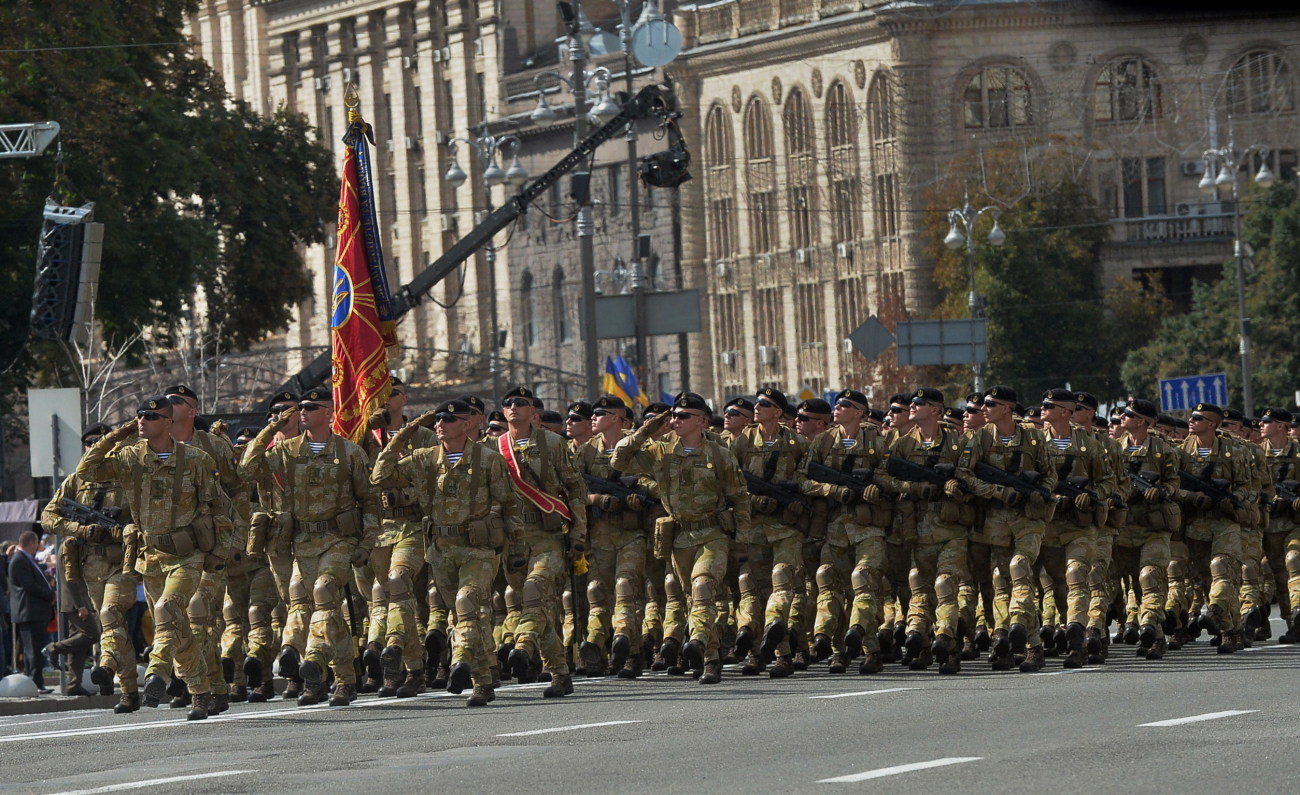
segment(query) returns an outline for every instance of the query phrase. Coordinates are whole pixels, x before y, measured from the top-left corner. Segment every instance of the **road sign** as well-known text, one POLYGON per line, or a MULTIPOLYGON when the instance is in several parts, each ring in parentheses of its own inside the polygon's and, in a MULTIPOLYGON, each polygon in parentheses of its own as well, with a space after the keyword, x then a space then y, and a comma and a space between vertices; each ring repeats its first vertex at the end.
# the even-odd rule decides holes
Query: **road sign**
POLYGON ((73 388, 55 389, 28 389, 30 457, 31 473, 33 477, 65 476, 74 470, 82 454, 82 447, 80 441, 82 418, 80 390, 73 388))
POLYGON ((880 321, 876 316, 872 315, 861 325, 847 336, 855 348, 867 358, 873 359, 896 342, 894 336, 880 321))
MULTIPOLYGON (((685 290, 646 293, 646 335, 656 335, 700 332, 702 328, 700 309, 700 296, 698 288, 685 290)), ((596 326, 598 339, 606 339, 636 336, 635 296, 628 295, 603 296, 596 298, 596 326)))
POLYGON ((959 319, 904 322, 898 323, 896 328, 898 351, 898 363, 903 366, 944 365, 983 363, 987 361, 987 319, 959 319))
POLYGON ((1212 403, 1221 407, 1226 405, 1228 398, 1226 376, 1223 372, 1159 380, 1162 411, 1189 411, 1199 402, 1212 403))

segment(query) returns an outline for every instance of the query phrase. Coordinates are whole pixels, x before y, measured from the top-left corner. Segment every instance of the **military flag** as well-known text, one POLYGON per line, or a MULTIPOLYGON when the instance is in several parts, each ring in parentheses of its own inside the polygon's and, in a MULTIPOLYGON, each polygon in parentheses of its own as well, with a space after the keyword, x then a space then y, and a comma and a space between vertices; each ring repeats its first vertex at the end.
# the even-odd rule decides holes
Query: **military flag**
POLYGON ((635 405, 646 406, 650 402, 642 389, 630 365, 622 356, 612 358, 607 356, 605 371, 602 388, 605 393, 619 397, 630 406, 635 405))

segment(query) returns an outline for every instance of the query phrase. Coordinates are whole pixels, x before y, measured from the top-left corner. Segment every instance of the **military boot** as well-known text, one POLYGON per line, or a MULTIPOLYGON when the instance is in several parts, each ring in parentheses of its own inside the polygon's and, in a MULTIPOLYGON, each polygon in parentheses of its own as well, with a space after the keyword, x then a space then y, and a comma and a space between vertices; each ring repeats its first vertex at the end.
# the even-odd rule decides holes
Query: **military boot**
POLYGON ((1154 641, 1149 649, 1146 653, 1145 658, 1150 661, 1157 661, 1163 659, 1167 646, 1165 638, 1159 638, 1154 641))
POLYGON ((1008 631, 1001 629, 996 629, 992 640, 989 660, 991 669, 995 671, 1007 671, 1013 667, 1014 656, 1011 650, 1011 645, 1008 631))
POLYGON ((1155 643, 1157 638, 1157 631, 1154 625, 1146 624, 1141 627, 1138 633, 1136 656, 1140 658, 1144 658, 1149 654, 1155 643))
POLYGON ((414 671, 407 671, 405 679, 401 686, 397 689, 395 694, 397 698, 412 698, 424 691, 424 669, 419 669, 414 671))
MULTIPOLYGON (((1208 608, 1205 613, 1201 615, 1196 623, 1199 629, 1202 629, 1212 636, 1220 634, 1224 616, 1222 608, 1217 605, 1211 604, 1208 608)), ((1199 637, 1199 633, 1194 632, 1193 638, 1199 637)))
POLYGON ((263 666, 260 660, 252 656, 246 656, 242 666, 245 677, 247 687, 250 694, 258 688, 263 683, 263 666))
POLYGON ((378 693, 379 698, 394 697, 402 679, 402 650, 400 646, 388 645, 382 649, 380 657, 383 681, 378 693))
POLYGON ((491 687, 494 689, 500 687, 502 683, 499 666, 493 665, 489 669, 491 680, 491 687))
POLYGON ((184 681, 179 676, 173 676, 171 683, 167 686, 167 694, 172 696, 169 706, 173 709, 184 708, 189 705, 191 701, 184 681))
POLYGON ((280 676, 288 680, 301 679, 300 673, 301 657, 297 649, 288 645, 284 645, 278 658, 279 672, 280 676))
POLYGON ((747 626, 742 628, 737 632, 734 645, 730 653, 738 659, 743 659, 752 651, 754 644, 754 635, 753 630, 747 626))
POLYGON ((616 673, 617 677, 623 679, 634 679, 638 678, 642 675, 644 666, 644 659, 642 655, 638 654, 634 654, 629 656, 622 666, 616 673))
POLYGON ((867 675, 878 674, 883 670, 884 664, 883 657, 879 652, 867 651, 863 660, 858 669, 859 675, 867 675))
POLYGON ((249 691, 246 685, 230 684, 229 699, 230 703, 241 703, 247 701, 249 691))
POLYGON ((1056 631, 1054 627, 1050 625, 1042 625, 1039 630, 1039 638, 1045 650, 1045 655, 1054 655, 1055 651, 1055 639, 1056 631))
POLYGON ((1237 637, 1238 633, 1234 631, 1228 631, 1223 633, 1220 644, 1218 646, 1217 653, 1222 654, 1234 654, 1237 650, 1237 637))
POLYGON ((362 666, 365 677, 372 680, 379 681, 383 679, 382 655, 384 648, 376 641, 370 641, 366 645, 362 655, 362 666))
MULTIPOLYGON (((815 662, 820 662, 829 658, 834 654, 833 644, 829 636, 823 633, 819 633, 814 636, 813 651, 813 657, 815 662)), ((852 632, 858 628, 855 627, 849 631, 852 632)))
POLYGON ((959 662, 960 658, 959 654, 954 653, 953 648, 954 641, 946 635, 937 635, 931 646, 931 654, 934 660, 939 666, 939 672, 946 675, 953 674, 960 670, 959 662))
MULTIPOLYGON (((843 640, 844 650, 844 655, 848 661, 856 660, 863 652, 865 636, 865 629, 855 624, 846 632, 843 640)), ((881 636, 887 636, 892 640, 891 633, 880 632, 877 639, 879 643, 881 636)), ((881 645, 883 651, 887 646, 881 645)))
POLYGON ((746 658, 741 670, 742 676, 756 676, 762 673, 766 667, 762 659, 755 653, 751 652, 746 658))
POLYGON ((193 694, 190 699, 190 709, 185 718, 190 721, 206 719, 209 715, 209 701, 210 693, 193 694))
POLYGON ((1084 667, 1084 649, 1086 630, 1082 625, 1076 622, 1071 622, 1065 631, 1065 637, 1067 644, 1067 650, 1063 663, 1064 667, 1072 669, 1084 667))
POLYGON ((933 662, 933 653, 931 647, 924 646, 919 655, 912 660, 908 665, 909 670, 919 671, 928 669, 933 662))
POLYGON ((143 702, 144 706, 152 708, 157 708, 161 702, 162 698, 167 695, 168 685, 166 681, 158 674, 150 674, 144 679, 143 702))
POLYGON ((921 633, 915 632, 909 632, 903 645, 904 655, 901 661, 904 665, 910 668, 912 664, 922 652, 925 646, 925 640, 921 633))
POLYGON ((992 638, 986 626, 979 626, 974 638, 974 643, 978 652, 982 653, 990 650, 992 643, 992 638))
POLYGON ((285 700, 296 700, 303 693, 303 681, 300 676, 299 678, 288 680, 284 690, 280 696, 285 700))
POLYGON ((628 660, 632 656, 632 643, 629 637, 623 633, 615 635, 611 644, 611 658, 609 664, 609 670, 618 673, 622 671, 628 660))
POLYGON ((1086 637, 1085 646, 1087 653, 1087 661, 1089 665, 1099 665, 1104 663, 1105 659, 1104 651, 1107 639, 1102 630, 1094 627, 1089 627, 1086 631, 1086 637))
POLYGON ((828 673, 833 674, 842 674, 846 673, 849 660, 845 654, 841 652, 832 652, 828 666, 828 673))
POLYGON ((778 619, 769 623, 765 628, 760 649, 760 657, 766 661, 775 659, 776 652, 781 643, 786 639, 787 629, 785 623, 778 619))
POLYGON ((1020 663, 1019 670, 1022 673, 1035 673, 1040 671, 1045 664, 1045 659, 1044 648, 1041 646, 1033 646, 1027 648, 1024 660, 1020 663))
POLYGON ((1300 642, 1300 608, 1297 608, 1289 618, 1287 631, 1277 638, 1279 644, 1294 644, 1300 642))
POLYGON ((798 629, 791 627, 788 634, 793 666, 795 671, 802 671, 807 669, 808 655, 808 645, 806 640, 798 629))
POLYGON ((643 660, 643 666, 649 666, 654 670, 663 670, 653 668, 654 663, 658 652, 658 644, 653 636, 649 634, 643 635, 641 653, 643 660))
POLYGON ((430 688, 436 690, 445 689, 450 672, 449 666, 445 663, 437 665, 430 674, 430 669, 426 667, 426 679, 430 688))
POLYGON ((705 650, 703 642, 698 639, 692 638, 683 647, 681 656, 683 665, 687 668, 692 671, 694 676, 698 677, 702 671, 705 660, 705 650))
POLYGON ((249 691, 248 700, 251 703, 263 703, 275 697, 274 686, 272 681, 264 681, 249 691))
POLYGON ((481 707, 485 706, 495 698, 491 685, 475 685, 470 696, 466 700, 466 707, 481 707))
POLYGON ((557 698, 572 694, 574 692, 572 680, 569 674, 563 674, 553 673, 550 684, 543 691, 543 698, 557 698))
POLYGON ((589 641, 583 641, 579 647, 579 653, 582 660, 585 675, 592 678, 606 676, 608 665, 604 649, 597 644, 589 641))
POLYGON ((469 662, 461 661, 452 666, 447 681, 446 688, 447 692, 454 694, 459 694, 472 687, 472 677, 469 662))
POLYGON ((1254 608, 1263 611, 1260 620, 1260 625, 1256 630, 1254 639, 1257 641, 1264 641, 1272 638, 1271 623, 1271 603, 1254 608))
POLYGON ((686 671, 678 665, 681 649, 681 645, 678 639, 671 637, 666 637, 660 648, 659 655, 663 660, 664 668, 671 675, 683 675, 686 671))
POLYGON ((300 672, 303 681, 302 691, 297 700, 298 706, 310 706, 326 700, 328 696, 326 683, 324 681, 324 672, 319 664, 311 660, 301 663, 300 672))
POLYGON ((699 683, 703 685, 720 683, 722 679, 722 665, 720 660, 715 660, 704 664, 703 672, 699 679, 699 683))
POLYGON ((970 638, 965 638, 962 642, 962 647, 959 656, 961 660, 968 661, 977 659, 980 652, 978 645, 970 638))
POLYGON ((508 653, 508 664, 505 670, 509 670, 512 678, 520 684, 531 683, 534 679, 531 670, 531 661, 527 651, 517 648, 508 653))
POLYGON ((794 669, 791 655, 785 655, 777 658, 773 665, 769 668, 768 673, 769 677, 773 679, 786 678, 793 675, 794 669))
POLYGON ((220 659, 223 681, 228 684, 235 682, 235 668, 234 659, 222 656, 220 659))
POLYGON ((114 708, 115 714, 128 714, 139 710, 141 705, 141 698, 139 692, 123 692, 118 703, 114 708))
POLYGON ((114 675, 111 669, 106 667, 97 665, 92 668, 91 673, 91 680, 99 689, 99 694, 105 696, 111 696, 114 688, 114 675))
POLYGON ((356 698, 355 684, 343 682, 338 682, 335 686, 334 691, 328 702, 330 707, 340 707, 350 705, 356 698))

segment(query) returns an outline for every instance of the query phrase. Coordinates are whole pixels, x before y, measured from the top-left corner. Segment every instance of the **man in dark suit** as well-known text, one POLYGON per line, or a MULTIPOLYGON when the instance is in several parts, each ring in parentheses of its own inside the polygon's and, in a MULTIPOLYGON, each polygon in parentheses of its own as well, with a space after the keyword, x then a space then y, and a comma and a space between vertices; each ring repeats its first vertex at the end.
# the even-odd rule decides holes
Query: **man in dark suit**
POLYGON ((0 663, 0 677, 7 676, 11 671, 11 666, 13 661, 12 636, 10 625, 10 612, 8 590, 8 567, 10 551, 17 548, 9 542, 0 543, 0 651, 4 652, 0 663))
POLYGON ((35 532, 25 531, 19 538, 18 546, 10 560, 8 572, 12 596, 11 612, 21 640, 28 673, 42 693, 52 692, 44 684, 43 671, 45 662, 43 652, 49 623, 54 616, 55 594, 42 568, 34 557, 39 547, 39 538, 35 532))

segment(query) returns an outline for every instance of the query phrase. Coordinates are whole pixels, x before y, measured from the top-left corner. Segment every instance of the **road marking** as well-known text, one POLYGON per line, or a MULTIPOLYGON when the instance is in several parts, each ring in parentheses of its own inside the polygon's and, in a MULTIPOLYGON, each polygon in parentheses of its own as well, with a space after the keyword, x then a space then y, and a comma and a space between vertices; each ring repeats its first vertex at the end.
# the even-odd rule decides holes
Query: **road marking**
POLYGON ((238 775, 259 772, 252 770, 236 770, 234 771, 223 771, 155 779, 109 785, 88 789, 60 792, 52 795, 92 795, 96 793, 103 793, 128 790, 174 783, 238 775))
POLYGON ((1079 668, 1075 669, 1064 669, 1056 671, 1040 672, 1029 675, 1040 676, 1051 676, 1067 674, 1085 673, 1096 672, 1102 669, 1094 668, 1079 668))
POLYGON ((951 757, 922 762, 895 766, 854 774, 820 780, 816 783, 832 784, 845 783, 853 783, 921 770, 981 760, 981 757, 951 757))
POLYGON ((499 734, 495 737, 518 737, 539 735, 552 733, 610 726, 632 724, 644 722, 640 720, 619 720, 604 722, 583 724, 561 727, 533 730, 513 733, 499 734))
MULTIPOLYGON (((12 727, 20 727, 42 723, 75 720, 84 720, 87 716, 84 714, 51 718, 47 718, 31 720, 27 721, 0 723, 0 729, 12 727)), ((95 712, 101 715, 106 711, 97 709, 95 712)))
POLYGON ((916 690, 918 688, 904 687, 875 690, 833 694, 812 696, 808 697, 811 699, 833 699, 889 693, 916 690))
POLYGON ((1259 710, 1229 710, 1161 721, 1139 724, 1139 727, 1168 727, 1229 717, 1257 712, 1259 710))

